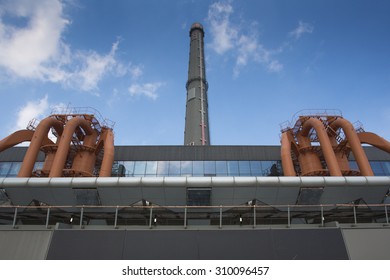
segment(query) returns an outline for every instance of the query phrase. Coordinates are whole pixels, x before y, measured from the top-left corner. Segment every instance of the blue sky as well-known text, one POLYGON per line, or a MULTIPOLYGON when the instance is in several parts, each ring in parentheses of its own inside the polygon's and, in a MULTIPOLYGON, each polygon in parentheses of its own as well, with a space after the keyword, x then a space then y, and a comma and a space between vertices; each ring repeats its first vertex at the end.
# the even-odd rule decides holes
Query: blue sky
POLYGON ((189 29, 192 23, 201 22, 205 29, 206 72, 209 88, 209 106, 211 141, 213 145, 279 145, 280 124, 291 119, 295 113, 303 109, 339 109, 350 122, 360 121, 365 129, 390 140, 390 1, 338 1, 334 0, 314 1, 265 0, 201 1, 172 0, 168 1, 128 0, 105 1, 81 0, 0 0, 0 107, 1 113, 0 138, 25 127, 31 118, 42 119, 59 107, 94 107, 104 117, 114 122, 115 141, 116 145, 182 145, 184 136, 185 101, 189 45, 189 29))

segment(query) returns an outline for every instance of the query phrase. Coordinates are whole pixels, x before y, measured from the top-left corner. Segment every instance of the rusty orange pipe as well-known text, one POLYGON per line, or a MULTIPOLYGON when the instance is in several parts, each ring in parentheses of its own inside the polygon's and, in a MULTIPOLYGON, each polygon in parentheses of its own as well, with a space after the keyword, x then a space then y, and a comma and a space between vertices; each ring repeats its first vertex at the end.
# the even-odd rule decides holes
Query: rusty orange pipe
POLYGON ((87 135, 91 135, 93 133, 93 129, 91 127, 89 122, 84 119, 80 117, 74 117, 66 123, 65 128, 60 141, 52 166, 51 170, 48 177, 61 177, 63 170, 68 154, 70 147, 73 134, 78 126, 81 126, 87 135))
POLYGON ((112 172, 112 168, 114 160, 114 135, 112 131, 113 130, 107 129, 104 134, 105 135, 103 140, 104 142, 104 154, 99 174, 99 177, 110 177, 112 172))
POLYGON ((368 144, 369 144, 380 149, 389 153, 390 153, 390 142, 381 137, 374 133, 368 132, 362 132, 357 134, 361 143, 368 144))
POLYGON ((52 126, 57 131, 58 135, 62 135, 63 127, 61 122, 52 117, 48 117, 41 121, 37 127, 34 133, 29 147, 26 152, 25 156, 18 174, 18 177, 31 177, 32 173, 40 148, 47 136, 50 129, 52 126))
MULTIPOLYGON (((335 154, 340 168, 343 174, 343 171, 347 172, 350 171, 350 167, 348 157, 345 151, 341 149, 342 150, 335 150, 335 154)), ((338 145, 336 138, 334 135, 329 135, 329 137, 331 144, 335 149, 338 145)))
POLYGON ((287 134, 288 132, 283 132, 281 138, 281 159, 284 176, 296 176, 296 174, 291 156, 291 143, 287 134))
POLYGON ((298 159, 301 169, 301 175, 304 176, 309 175, 313 175, 313 172, 319 171, 323 169, 320 159, 316 152, 311 149, 312 145, 310 140, 307 136, 303 136, 301 132, 298 132, 296 136, 297 136, 298 141, 299 145, 299 152, 298 159))
POLYGON ((83 146, 81 150, 77 152, 73 160, 72 169, 77 170, 75 171, 80 171, 84 174, 90 174, 91 177, 92 176, 95 162, 96 159, 95 150, 98 133, 96 130, 93 130, 91 134, 84 137, 83 146))
POLYGON ((0 141, 0 152, 23 142, 30 141, 31 141, 32 137, 33 137, 34 131, 28 130, 20 130, 13 133, 0 141))
POLYGON ((352 151, 360 171, 361 175, 366 176, 374 176, 373 172, 370 165, 367 157, 364 151, 359 138, 352 124, 348 121, 342 118, 338 118, 332 123, 332 127, 334 127, 336 131, 338 128, 342 128, 344 132, 352 151))
POLYGON ((339 166, 334 152, 328 136, 324 126, 322 122, 315 118, 310 118, 305 121, 302 127, 302 136, 307 137, 309 132, 311 128, 315 129, 320 142, 320 143, 324 156, 329 172, 331 176, 342 176, 342 174, 339 166))

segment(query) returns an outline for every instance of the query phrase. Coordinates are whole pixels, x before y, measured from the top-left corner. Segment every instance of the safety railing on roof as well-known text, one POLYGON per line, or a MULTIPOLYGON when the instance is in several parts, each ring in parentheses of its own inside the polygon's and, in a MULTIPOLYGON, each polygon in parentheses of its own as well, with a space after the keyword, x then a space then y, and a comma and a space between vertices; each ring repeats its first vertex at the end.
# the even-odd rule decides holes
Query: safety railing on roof
POLYGON ((256 228, 261 226, 278 225, 283 225, 290 228, 298 224, 303 224, 319 226, 326 226, 330 224, 349 224, 353 226, 364 223, 376 224, 383 226, 389 226, 389 217, 388 209, 390 204, 358 204, 354 203, 342 204, 296 205, 251 205, 250 203, 243 205, 196 206, 167 206, 151 205, 145 201, 145 205, 113 206, 86 205, 80 206, 52 206, 44 205, 24 206, 0 205, 0 225, 10 226, 14 229, 24 225, 41 225, 48 229, 57 224, 71 228, 83 228, 93 225, 104 225, 115 229, 125 226, 139 226, 150 229, 162 226, 181 226, 186 229, 194 225, 208 225, 221 229, 226 226, 239 226, 245 228, 256 228))

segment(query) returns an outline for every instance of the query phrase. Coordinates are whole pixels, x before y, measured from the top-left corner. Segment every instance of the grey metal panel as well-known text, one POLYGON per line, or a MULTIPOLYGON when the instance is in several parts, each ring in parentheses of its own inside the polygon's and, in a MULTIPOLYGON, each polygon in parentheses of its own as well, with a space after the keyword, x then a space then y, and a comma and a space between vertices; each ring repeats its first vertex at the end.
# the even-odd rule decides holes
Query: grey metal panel
POLYGON ((342 231, 347 249, 349 254, 350 259, 361 260, 390 260, 390 227, 379 229, 361 229, 357 228, 349 229, 348 228, 342 229, 342 231))
POLYGON ((344 203, 348 203, 358 199, 363 199, 367 203, 371 204, 382 203, 385 196, 389 188, 388 186, 352 186, 348 185, 343 187, 339 186, 326 186, 322 195, 320 202, 322 204, 344 203))
MULTIPOLYGON (((14 147, 10 148, 1 152, 0 153, 0 162, 19 162, 23 161, 24 156, 28 148, 29 147, 14 147)), ((37 159, 37 161, 44 161, 44 154, 43 152, 39 152, 37 159)))
MULTIPOLYGON (((148 160, 280 160, 280 146, 264 146, 261 145, 257 146, 115 146, 115 160, 139 161, 148 160)), ((14 147, 0 153, 0 162, 5 161, 23 161, 24 155, 28 147, 14 147)), ((373 147, 363 147, 369 160, 383 160, 390 161, 390 154, 373 147)), ((38 157, 38 161, 43 161, 45 156, 41 152, 38 157)), ((350 159, 354 159, 352 153, 350 159)))
POLYGON ((123 255, 123 249, 125 238, 125 230, 94 230, 90 231, 86 230, 56 230, 54 232, 47 256, 47 259, 54 260, 58 259, 63 260, 93 260, 100 259, 105 260, 118 259, 122 259, 123 255))
POLYGON ((52 233, 52 231, 39 231, 31 230, 27 231, 21 230, 0 230, 0 259, 5 260, 40 260, 45 259, 48 249, 52 233))
POLYGON ((115 160, 131 160, 135 161, 154 160, 280 160, 280 146, 115 146, 115 160))
POLYGON ((348 257, 340 229, 305 229, 221 230, 160 230, 156 229, 148 230, 95 230, 91 231, 85 230, 55 230, 47 259, 152 259, 157 260, 172 259, 216 259, 220 260, 237 259, 317 259, 321 260, 332 259, 347 259, 348 257))

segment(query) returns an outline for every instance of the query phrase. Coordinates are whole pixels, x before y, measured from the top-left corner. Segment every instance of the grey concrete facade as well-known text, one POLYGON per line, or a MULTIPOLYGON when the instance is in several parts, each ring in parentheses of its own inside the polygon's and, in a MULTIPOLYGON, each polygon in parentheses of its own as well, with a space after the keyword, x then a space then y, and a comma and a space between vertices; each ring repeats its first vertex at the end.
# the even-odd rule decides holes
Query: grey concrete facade
POLYGON ((207 96, 208 84, 206 78, 204 51, 204 31, 202 25, 198 23, 194 23, 190 30, 190 49, 189 58, 188 79, 186 85, 187 94, 186 99, 186 112, 184 138, 184 145, 210 145, 208 114, 208 100, 207 96))

